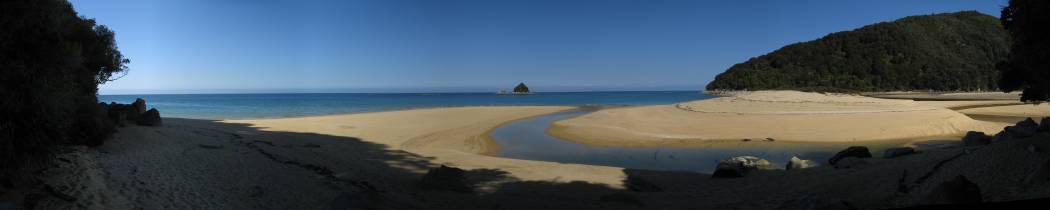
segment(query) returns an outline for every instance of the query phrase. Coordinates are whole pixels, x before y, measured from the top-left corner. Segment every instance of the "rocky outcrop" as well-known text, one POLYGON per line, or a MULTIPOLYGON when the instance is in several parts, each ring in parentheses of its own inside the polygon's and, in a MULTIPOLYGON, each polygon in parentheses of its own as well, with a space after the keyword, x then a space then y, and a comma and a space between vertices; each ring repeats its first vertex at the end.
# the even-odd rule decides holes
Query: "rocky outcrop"
POLYGON ((1012 139, 1025 138, 1030 137, 1036 134, 1039 128, 1039 126, 1035 121, 1030 118, 1026 118, 1025 120, 1019 122, 1012 126, 1008 126, 1002 131, 996 134, 993 140, 994 142, 1011 140, 1012 139))
POLYGON ((522 82, 518 84, 513 90, 514 93, 529 93, 531 92, 529 88, 522 82))
POLYGON ((739 156, 726 159, 719 162, 714 173, 713 172, 712 177, 724 178, 737 177, 741 177, 754 170, 763 169, 768 169, 771 163, 767 160, 752 156, 739 156))
POLYGON ((159 112, 156 108, 146 110, 146 103, 144 99, 138 98, 131 104, 123 104, 112 102, 105 107, 109 119, 114 125, 123 126, 127 125, 127 121, 131 121, 138 125, 153 126, 159 126, 163 123, 159 112))
POLYGON ((136 98, 136 99, 131 105, 131 110, 135 113, 143 113, 147 111, 146 107, 146 103, 144 99, 140 98, 136 98))
POLYGON ((136 122, 138 125, 151 126, 161 126, 162 124, 162 120, 159 112, 156 108, 152 108, 140 115, 136 122))
POLYGON ((123 111, 127 108, 127 104, 119 104, 112 101, 108 106, 107 110, 109 118, 111 122, 118 126, 125 126, 127 121, 127 112, 123 111))
POLYGON ((972 131, 968 131, 962 140, 964 146, 975 146, 986 145, 990 143, 992 138, 984 133, 985 132, 972 131))
POLYGON ((871 153, 870 153, 868 148, 864 146, 852 146, 848 148, 837 153, 832 157, 828 161, 829 164, 834 165, 842 159, 848 157, 864 158, 868 158, 872 157, 871 153))
POLYGON ((1050 132, 1050 117, 1045 117, 1043 118, 1042 118, 1039 124, 1037 131, 1040 132, 1050 132))
POLYGON ((136 98, 136 100, 131 104, 126 106, 123 110, 126 114, 127 120, 134 121, 138 121, 139 117, 145 112, 148 111, 144 108, 146 108, 145 100, 144 100, 140 98, 136 98))
POLYGON ((885 150, 884 153, 883 158, 893 158, 901 156, 908 155, 916 153, 915 149, 911 147, 896 147, 894 148, 890 148, 885 150))
POLYGON ((958 175, 952 180, 941 183, 928 194, 928 204, 953 204, 976 203, 982 203, 982 196, 978 185, 970 181, 962 175, 958 175))
POLYGON ((464 170, 458 168, 442 165, 438 168, 430 169, 422 178, 419 183, 421 188, 427 190, 433 190, 448 191, 464 193, 468 193, 473 192, 473 187, 467 182, 464 170))
POLYGON ((801 159, 795 156, 794 156, 789 159, 789 161, 786 165, 785 170, 792 170, 803 169, 813 167, 815 166, 815 163, 812 162, 814 161, 801 159))

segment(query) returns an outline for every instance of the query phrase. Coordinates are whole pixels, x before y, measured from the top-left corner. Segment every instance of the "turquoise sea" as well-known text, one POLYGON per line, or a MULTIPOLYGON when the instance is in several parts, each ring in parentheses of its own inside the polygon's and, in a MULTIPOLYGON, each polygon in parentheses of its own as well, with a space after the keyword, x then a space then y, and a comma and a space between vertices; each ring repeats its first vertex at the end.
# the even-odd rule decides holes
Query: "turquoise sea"
POLYGON ((100 102, 132 103, 137 97, 147 100, 147 106, 157 108, 166 117, 205 119, 238 119, 271 118, 385 111, 419 108, 467 106, 545 105, 637 105, 664 104, 712 98, 697 91, 620 91, 618 92, 542 92, 530 95, 498 95, 494 93, 298 93, 276 94, 166 94, 144 95, 99 95, 100 102))

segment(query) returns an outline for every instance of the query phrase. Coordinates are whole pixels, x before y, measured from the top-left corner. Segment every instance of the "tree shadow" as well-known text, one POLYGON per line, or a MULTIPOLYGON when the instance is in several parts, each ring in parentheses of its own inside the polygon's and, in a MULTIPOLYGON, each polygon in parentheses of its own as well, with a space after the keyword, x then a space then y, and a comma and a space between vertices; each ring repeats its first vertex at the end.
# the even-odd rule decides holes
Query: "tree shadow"
MULTIPOLYGON (((624 187, 576 181, 547 180, 543 181, 521 180, 502 170, 488 168, 468 170, 464 174, 468 183, 476 189, 474 193, 462 193, 421 189, 417 183, 427 170, 440 166, 434 158, 407 152, 357 138, 310 133, 263 130, 247 124, 202 120, 166 118, 163 128, 130 126, 121 130, 121 134, 98 148, 107 154, 101 156, 117 181, 110 186, 138 185, 145 189, 162 189, 166 194, 144 192, 128 199, 143 203, 160 203, 155 206, 142 206, 148 209, 164 208, 305 209, 637 209, 771 209, 801 197, 818 197, 832 201, 861 200, 856 205, 874 207, 901 207, 900 203, 892 203, 901 171, 890 164, 874 163, 866 168, 854 170, 835 170, 828 167, 790 171, 779 170, 754 172, 743 178, 719 179, 701 173, 624 169, 624 187), (189 187, 163 185, 172 181, 189 187), (859 177, 873 174, 892 174, 887 176, 859 177), (181 198, 174 201, 163 201, 165 197, 181 198)), ((937 152, 931 152, 930 157, 939 157, 937 152)))
POLYGON ((122 186, 136 186, 118 189, 122 191, 144 191, 140 193, 129 193, 129 198, 146 208, 317 209, 529 209, 550 208, 601 209, 639 206, 635 204, 604 200, 600 196, 629 191, 600 184, 582 182, 546 181, 523 181, 502 170, 489 168, 466 170, 466 181, 477 189, 474 193, 424 190, 417 183, 428 169, 439 167, 434 158, 407 152, 357 138, 313 133, 265 130, 248 124, 192 119, 165 118, 163 127, 129 126, 121 129, 116 136, 97 149, 103 153, 100 159, 112 175, 109 185, 122 186))

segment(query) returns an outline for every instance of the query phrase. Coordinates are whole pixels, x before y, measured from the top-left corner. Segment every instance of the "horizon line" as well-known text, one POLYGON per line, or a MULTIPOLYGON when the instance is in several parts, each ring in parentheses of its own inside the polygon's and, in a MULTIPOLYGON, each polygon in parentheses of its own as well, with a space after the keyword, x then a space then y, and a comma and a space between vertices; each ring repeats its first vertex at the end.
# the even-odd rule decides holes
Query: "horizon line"
MULTIPOLYGON (((139 95, 251 95, 274 94, 452 94, 475 93, 490 93, 495 94, 499 91, 442 91, 438 92, 225 92, 203 93, 133 93, 103 94, 99 93, 95 95, 102 96, 139 95)), ((610 92, 696 92, 701 93, 705 90, 583 90, 579 91, 537 91, 531 93, 587 93, 610 92)))

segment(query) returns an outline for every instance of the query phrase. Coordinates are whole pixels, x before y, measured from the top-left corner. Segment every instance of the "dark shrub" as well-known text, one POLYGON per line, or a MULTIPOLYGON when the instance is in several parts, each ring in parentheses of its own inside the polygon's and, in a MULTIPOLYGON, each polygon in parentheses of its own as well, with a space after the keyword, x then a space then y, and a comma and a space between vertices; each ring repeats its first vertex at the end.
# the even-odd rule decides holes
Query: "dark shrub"
POLYGON ((117 50, 114 39, 114 33, 104 26, 96 24, 94 20, 79 17, 70 4, 64 0, 0 0, 0 172, 19 167, 30 156, 39 155, 53 146, 64 143, 80 143, 96 145, 112 130, 99 115, 96 96, 98 85, 111 80, 114 75, 125 72, 127 60, 117 50))
POLYGON ((1050 35, 1050 16, 1045 12, 1050 12, 1050 1, 1040 0, 1010 0, 1008 5, 1002 9, 1000 20, 1014 41, 1007 61, 1001 63, 997 66, 1002 73, 1002 77, 999 82, 1004 91, 1023 90, 1021 101, 1040 102, 1050 100, 1050 59, 1050 35))

